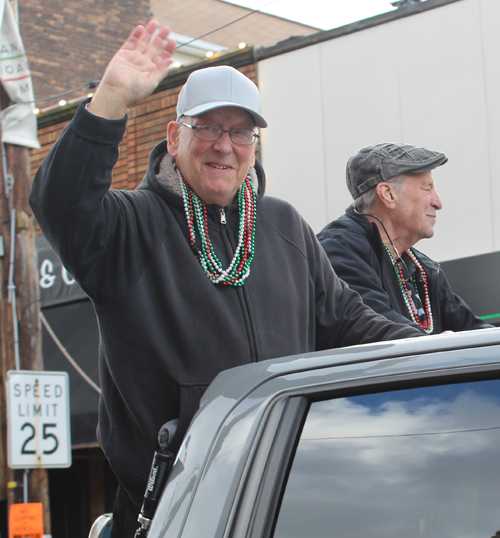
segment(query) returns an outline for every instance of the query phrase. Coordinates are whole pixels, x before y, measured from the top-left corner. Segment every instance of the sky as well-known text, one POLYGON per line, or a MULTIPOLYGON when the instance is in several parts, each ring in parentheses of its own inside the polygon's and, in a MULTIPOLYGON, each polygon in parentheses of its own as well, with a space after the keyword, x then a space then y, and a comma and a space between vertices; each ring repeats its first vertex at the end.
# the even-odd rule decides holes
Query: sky
POLYGON ((237 0, 225 0, 231 3, 252 9, 257 9, 264 7, 261 11, 315 27, 323 30, 327 30, 341 26, 385 12, 395 10, 389 0, 237 0))

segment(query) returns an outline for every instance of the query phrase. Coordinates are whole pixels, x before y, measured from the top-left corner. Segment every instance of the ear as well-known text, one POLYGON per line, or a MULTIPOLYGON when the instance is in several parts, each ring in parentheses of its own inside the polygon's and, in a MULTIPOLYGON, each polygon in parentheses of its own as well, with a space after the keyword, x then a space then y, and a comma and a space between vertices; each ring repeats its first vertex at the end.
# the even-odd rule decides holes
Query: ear
POLYGON ((174 121, 170 121, 167 127, 167 149, 170 156, 176 157, 178 153, 179 141, 179 129, 180 125, 174 121))
POLYGON ((382 182, 376 185, 376 190, 379 201, 388 209, 393 209, 397 202, 397 193, 389 183, 385 182, 382 182))

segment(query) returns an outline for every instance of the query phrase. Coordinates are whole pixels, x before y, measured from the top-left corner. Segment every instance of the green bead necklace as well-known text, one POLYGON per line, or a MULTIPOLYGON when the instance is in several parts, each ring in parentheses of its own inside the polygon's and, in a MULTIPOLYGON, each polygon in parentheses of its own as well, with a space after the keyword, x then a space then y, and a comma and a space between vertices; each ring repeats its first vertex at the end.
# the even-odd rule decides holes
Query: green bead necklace
MULTIPOLYGON (((420 271, 424 285, 425 300, 424 304, 427 321, 426 323, 421 323, 417 312, 406 284, 401 265, 395 258, 387 244, 383 243, 392 261, 404 299, 406 305, 412 320, 416 323, 427 333, 432 334, 433 330, 433 319, 429 296, 427 277, 423 268, 410 248, 406 252, 417 268, 420 271)), ((416 290, 418 290, 414 275, 413 278, 413 282, 416 290)))
POLYGON ((250 265, 254 257, 255 247, 256 195, 248 174, 238 191, 239 229, 238 236, 238 243, 231 261, 228 267, 224 269, 216 254, 209 236, 206 205, 190 187, 186 181, 177 170, 182 188, 185 212, 188 225, 191 245, 195 248, 196 232, 199 234, 201 246, 196 257, 210 281, 215 284, 238 286, 243 286, 250 273, 250 265))

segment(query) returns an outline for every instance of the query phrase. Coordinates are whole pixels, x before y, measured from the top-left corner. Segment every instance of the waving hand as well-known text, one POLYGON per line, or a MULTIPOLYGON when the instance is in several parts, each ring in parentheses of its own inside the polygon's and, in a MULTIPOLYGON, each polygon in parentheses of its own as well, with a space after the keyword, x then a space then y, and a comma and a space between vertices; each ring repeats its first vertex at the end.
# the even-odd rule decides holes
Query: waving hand
POLYGON ((111 60, 106 69, 102 79, 88 108, 91 113, 110 119, 121 119, 126 113, 128 108, 152 93, 162 79, 166 76, 168 68, 172 60, 172 55, 175 48, 175 42, 171 39, 166 41, 171 29, 165 26, 159 28, 157 21, 149 21, 146 27, 137 26, 111 60))

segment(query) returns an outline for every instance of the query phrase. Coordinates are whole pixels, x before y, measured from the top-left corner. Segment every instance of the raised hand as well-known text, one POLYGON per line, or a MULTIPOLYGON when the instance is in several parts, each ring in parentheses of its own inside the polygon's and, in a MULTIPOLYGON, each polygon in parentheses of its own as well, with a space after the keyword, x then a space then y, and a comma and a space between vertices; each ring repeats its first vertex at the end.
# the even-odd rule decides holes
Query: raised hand
POLYGON ((153 37, 159 26, 156 21, 149 21, 146 27, 137 26, 111 60, 106 69, 102 79, 88 108, 91 113, 109 119, 122 119, 126 113, 127 109, 152 93, 162 79, 166 76, 168 68, 172 60, 172 55, 175 48, 175 41, 171 40, 166 41, 171 29, 165 26, 160 28, 157 34, 153 37))

